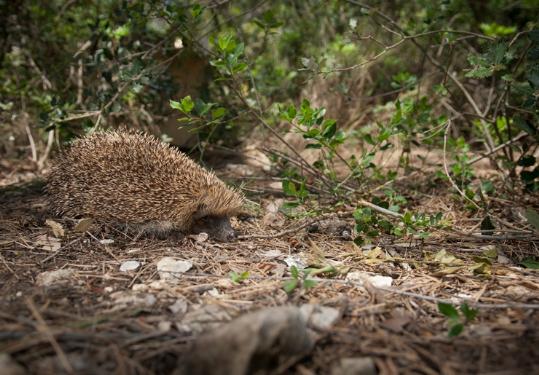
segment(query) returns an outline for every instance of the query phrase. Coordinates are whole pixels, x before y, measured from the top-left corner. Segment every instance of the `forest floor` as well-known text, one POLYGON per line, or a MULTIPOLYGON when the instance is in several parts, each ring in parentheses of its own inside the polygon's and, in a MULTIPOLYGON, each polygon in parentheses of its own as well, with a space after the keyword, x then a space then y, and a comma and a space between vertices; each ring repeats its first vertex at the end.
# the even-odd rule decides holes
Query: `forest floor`
MULTIPOLYGON (((216 243, 199 236, 165 240, 134 239, 120 232, 93 233, 82 224, 77 227, 48 215, 42 183, 0 186, 0 365, 7 374, 102 374, 171 374, 185 357, 202 358, 208 353, 212 373, 262 373, 321 374, 421 373, 426 374, 494 374, 539 373, 539 272, 519 264, 526 257, 539 256, 537 236, 523 238, 500 233, 489 238, 462 234, 477 230, 480 219, 460 208, 447 186, 413 195, 415 205, 446 213, 458 231, 436 231, 426 240, 409 240, 381 237, 375 244, 361 247, 330 232, 315 234, 299 228, 301 221, 266 216, 232 222, 244 239, 228 243, 216 243), (458 307, 464 300, 479 313, 465 325, 461 335, 448 337, 451 320, 439 311, 438 302, 449 302, 458 307), (320 273, 288 294, 282 287, 291 281, 290 265, 332 269, 332 274, 320 273), (318 322, 308 321, 309 339, 286 311, 282 322, 276 306, 299 306, 303 311, 320 312, 318 322), (224 341, 219 337, 219 328, 250 312, 269 309, 269 317, 254 315, 233 327, 224 341), (163 272, 165 260, 179 266, 177 274, 163 272), (210 340, 198 346, 199 354, 192 351, 203 331, 210 340), (277 324, 284 328, 277 332, 271 331, 277 324), (294 337, 285 343, 286 331, 294 337), (279 323, 264 325, 270 318, 279 323)), ((537 201, 516 202, 500 199, 492 202, 492 212, 514 226, 520 225, 512 214, 517 207, 537 206, 537 201)), ((275 198, 265 197, 258 202, 264 207, 275 206, 275 198)), ((28 173, 21 169, 0 174, 0 178, 13 178, 14 173, 28 173)), ((195 365, 189 373, 208 373, 195 365)), ((351 226, 354 220, 343 218, 351 226)))

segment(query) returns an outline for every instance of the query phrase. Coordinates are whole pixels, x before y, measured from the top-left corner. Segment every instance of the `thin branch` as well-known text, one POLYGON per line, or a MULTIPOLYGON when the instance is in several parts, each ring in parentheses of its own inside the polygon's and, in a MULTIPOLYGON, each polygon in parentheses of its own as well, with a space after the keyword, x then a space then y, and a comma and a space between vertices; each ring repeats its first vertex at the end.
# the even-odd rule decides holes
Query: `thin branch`
POLYGON ((33 162, 37 162, 37 152, 35 142, 31 133, 31 131, 27 123, 25 126, 25 128, 28 138, 31 150, 32 156, 32 160, 33 162))
POLYGON ((468 165, 471 165, 475 163, 484 158, 488 157, 501 149, 506 147, 528 136, 528 133, 524 132, 522 132, 513 138, 499 145, 490 151, 486 153, 484 153, 476 157, 475 157, 467 162, 468 165))
POLYGON ((476 202, 470 199, 457 185, 452 178, 449 172, 447 164, 446 152, 447 150, 447 138, 451 125, 451 120, 448 120, 447 126, 444 134, 443 153, 443 162, 445 174, 452 185, 458 192, 463 198, 473 204, 476 208, 480 210, 481 209, 476 202))

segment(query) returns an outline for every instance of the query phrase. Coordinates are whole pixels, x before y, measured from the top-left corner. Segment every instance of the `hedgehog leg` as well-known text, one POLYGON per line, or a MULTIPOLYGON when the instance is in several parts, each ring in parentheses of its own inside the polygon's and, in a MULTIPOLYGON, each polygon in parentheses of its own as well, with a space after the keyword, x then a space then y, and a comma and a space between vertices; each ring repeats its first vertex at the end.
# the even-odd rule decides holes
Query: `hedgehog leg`
POLYGON ((174 226, 172 222, 164 221, 153 221, 142 224, 137 225, 138 233, 134 239, 137 239, 144 235, 151 238, 163 240, 169 238, 174 232, 174 226))

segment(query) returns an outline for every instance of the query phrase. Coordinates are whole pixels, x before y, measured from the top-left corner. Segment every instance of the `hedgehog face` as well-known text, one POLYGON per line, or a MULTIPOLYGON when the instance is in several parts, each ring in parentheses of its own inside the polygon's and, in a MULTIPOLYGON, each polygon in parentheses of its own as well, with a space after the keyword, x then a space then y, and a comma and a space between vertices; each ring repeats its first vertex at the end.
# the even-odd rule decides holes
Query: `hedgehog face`
POLYGON ((231 241, 236 237, 235 232, 231 225, 230 221, 228 217, 211 216, 207 216, 195 220, 192 227, 192 233, 198 233, 205 232, 212 238, 217 240, 221 242, 227 242, 231 241))

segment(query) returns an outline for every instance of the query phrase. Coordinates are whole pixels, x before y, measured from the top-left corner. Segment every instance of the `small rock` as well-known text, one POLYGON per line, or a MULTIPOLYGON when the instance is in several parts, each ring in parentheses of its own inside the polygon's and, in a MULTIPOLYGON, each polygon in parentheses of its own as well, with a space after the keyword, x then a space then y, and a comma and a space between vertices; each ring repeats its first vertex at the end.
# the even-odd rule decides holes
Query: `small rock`
POLYGON ((150 289, 161 290, 166 289, 168 286, 165 280, 155 280, 148 285, 150 289))
POLYGON ((37 286, 49 287, 55 285, 71 283, 76 273, 73 269, 60 269, 62 270, 49 271, 43 272, 38 275, 36 281, 37 286))
POLYGON ((141 266, 140 262, 134 260, 130 260, 122 263, 120 267, 120 271, 123 272, 135 271, 136 270, 141 266))
POLYGON ((217 286, 224 289, 228 289, 234 287, 236 284, 230 279, 219 279, 216 283, 217 286))
POLYGON ((177 322, 176 325, 179 331, 199 333, 219 326, 224 322, 228 321, 232 318, 227 308, 216 304, 208 304, 204 305, 192 306, 181 319, 181 322, 177 322))
POLYGON ((342 358, 336 366, 331 370, 331 375, 377 375, 376 367, 374 361, 371 357, 358 357, 356 358, 342 358))
POLYGON ((282 182, 280 181, 275 181, 268 183, 267 186, 270 189, 278 191, 282 191, 282 182))
POLYGON ((158 327, 157 327, 159 332, 166 332, 170 331, 172 326, 172 322, 168 321, 162 321, 158 323, 158 327))
POLYGON ((281 257, 283 255, 281 251, 277 249, 272 249, 274 250, 268 250, 263 252, 259 252, 258 255, 259 255, 266 258, 273 259, 281 257))
POLYGON ((243 177, 248 176, 252 176, 255 172, 252 167, 248 166, 249 165, 240 164, 228 163, 225 168, 225 170, 232 173, 237 176, 241 176, 243 177))
POLYGON ((285 216, 279 212, 275 213, 271 212, 269 212, 264 215, 262 219, 262 223, 267 226, 274 228, 279 228, 283 226, 286 220, 285 216))
POLYGON ((182 315, 186 313, 187 312, 188 306, 187 301, 184 299, 177 299, 174 303, 167 308, 174 314, 182 315))
POLYGON ((134 291, 139 292, 146 292, 149 288, 149 286, 145 284, 139 283, 135 284, 134 284, 131 289, 134 291))
POLYGON ((202 243, 208 240, 209 236, 208 233, 202 232, 201 233, 189 235, 188 238, 190 238, 194 240, 198 243, 202 243))
POLYGON ((507 265, 509 264, 513 264, 512 260, 508 257, 503 254, 498 254, 497 261, 498 263, 507 265))
POLYGON ((341 316, 340 310, 330 307, 310 304, 303 304, 300 308, 302 314, 311 327, 320 330, 327 330, 339 320, 341 316))
POLYGON ((161 280, 165 280, 169 282, 178 281, 180 276, 187 271, 192 268, 192 263, 188 261, 184 260, 177 260, 171 257, 163 257, 157 264, 157 270, 159 274, 161 280))
POLYGON ((353 230, 353 228, 351 224, 344 220, 336 218, 329 219, 323 220, 322 221, 311 224, 307 229, 308 232, 313 233, 319 233, 339 237, 343 239, 351 239, 353 230))
POLYGON ((366 281, 375 287, 382 288, 389 287, 392 285, 393 279, 388 276, 376 275, 366 272, 354 271, 347 274, 346 280, 357 282, 360 286, 366 281))
MULTIPOLYGON (((279 208, 280 208, 284 201, 283 199, 275 199, 277 200, 271 201, 265 206, 265 211, 268 213, 275 213, 279 212, 279 208)), ((280 183, 281 185, 283 184, 281 183, 280 183)))
POLYGON ((110 286, 108 286, 104 288, 104 290, 106 293, 110 293, 114 291, 114 288, 110 286))
POLYGON ((290 267, 294 266, 298 269, 303 269, 307 267, 307 264, 302 260, 300 256, 296 255, 288 255, 284 260, 288 267, 290 267))
POLYGON ((114 300, 115 305, 113 310, 122 309, 129 306, 130 307, 134 306, 139 307, 150 307, 154 305, 157 299, 153 294, 143 293, 135 293, 131 291, 120 291, 113 293, 109 296, 114 300))
POLYGON ((204 295, 208 295, 212 297, 221 297, 221 294, 216 288, 212 288, 208 290, 204 293, 204 295))
POLYGON ((248 146, 244 151, 245 159, 247 164, 257 167, 261 167, 263 171, 268 172, 271 170, 271 165, 272 165, 271 161, 268 156, 261 151, 257 149, 252 146, 248 146))

